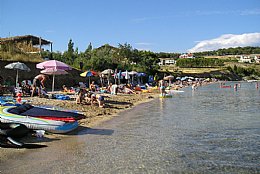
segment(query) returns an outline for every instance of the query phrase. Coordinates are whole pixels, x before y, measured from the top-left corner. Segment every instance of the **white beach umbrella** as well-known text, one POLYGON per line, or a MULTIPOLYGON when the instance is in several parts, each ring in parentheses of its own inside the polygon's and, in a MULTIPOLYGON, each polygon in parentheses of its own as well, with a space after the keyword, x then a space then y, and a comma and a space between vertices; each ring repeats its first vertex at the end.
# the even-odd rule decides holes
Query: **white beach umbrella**
POLYGON ((12 69, 17 71, 16 78, 16 88, 18 84, 18 82, 19 70, 26 71, 28 71, 29 73, 30 69, 27 65, 23 64, 25 63, 17 62, 13 62, 15 63, 11 63, 5 66, 6 69, 12 69))
POLYGON ((132 84, 134 80, 134 75, 137 75, 139 73, 135 71, 131 71, 128 73, 131 77, 132 75, 132 84))
POLYGON ((106 75, 113 74, 115 72, 111 69, 108 69, 104 70, 100 73, 106 75))

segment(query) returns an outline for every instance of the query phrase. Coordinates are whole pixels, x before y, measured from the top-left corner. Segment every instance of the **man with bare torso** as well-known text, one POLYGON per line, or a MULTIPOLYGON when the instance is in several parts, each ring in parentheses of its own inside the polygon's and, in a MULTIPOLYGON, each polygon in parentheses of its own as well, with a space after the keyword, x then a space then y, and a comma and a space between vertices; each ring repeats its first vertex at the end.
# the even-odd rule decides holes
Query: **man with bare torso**
POLYGON ((38 88, 38 96, 42 95, 41 94, 41 88, 45 88, 44 82, 45 84, 45 82, 48 78, 48 76, 43 74, 40 74, 38 75, 34 78, 32 86, 32 91, 31 96, 32 98, 34 94, 37 88, 38 88))

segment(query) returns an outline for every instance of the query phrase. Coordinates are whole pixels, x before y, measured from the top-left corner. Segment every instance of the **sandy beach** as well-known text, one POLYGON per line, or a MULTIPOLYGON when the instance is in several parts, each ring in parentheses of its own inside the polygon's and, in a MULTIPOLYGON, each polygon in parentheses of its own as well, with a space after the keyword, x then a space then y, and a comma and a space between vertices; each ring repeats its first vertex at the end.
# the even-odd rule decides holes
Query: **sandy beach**
MULTIPOLYGON (((83 113, 86 117, 79 121, 79 127, 75 130, 67 134, 55 134, 47 133, 44 135, 44 139, 59 139, 64 138, 72 134, 77 134, 80 130, 93 127, 101 122, 111 119, 116 116, 121 112, 131 108, 141 103, 150 101, 159 96, 156 90, 152 93, 128 94, 109 95, 106 98, 105 108, 100 108, 96 105, 88 105, 78 104, 73 100, 64 100, 50 99, 35 97, 24 97, 28 102, 33 105, 39 105, 59 107, 66 109, 72 110, 76 110, 83 113)), ((26 149, 4 148, 0 148, 0 152, 1 156, 0 162, 6 160, 11 157, 15 155, 21 154, 32 149, 26 149)), ((48 141, 39 141, 33 133, 20 140, 21 142, 26 143, 33 143, 45 145, 48 145, 48 141)))

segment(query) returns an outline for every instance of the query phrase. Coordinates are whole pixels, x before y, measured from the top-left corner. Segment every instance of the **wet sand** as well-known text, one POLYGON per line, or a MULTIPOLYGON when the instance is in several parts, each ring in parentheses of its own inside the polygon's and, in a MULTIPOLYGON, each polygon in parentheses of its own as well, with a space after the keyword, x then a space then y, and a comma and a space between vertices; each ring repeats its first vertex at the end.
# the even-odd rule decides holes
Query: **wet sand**
MULTIPOLYGON (((36 105, 53 106, 60 107, 66 109, 72 110, 76 110, 83 113, 86 117, 79 121, 79 127, 75 130, 67 134, 56 134, 46 133, 40 141, 33 133, 22 139, 20 141, 24 143, 31 143, 35 144, 48 145, 53 140, 57 140, 68 137, 70 135, 77 135, 77 132, 89 128, 93 127, 98 124, 102 122, 106 121, 115 117, 121 112, 131 108, 141 103, 147 102, 159 96, 157 91, 153 91, 153 93, 128 94, 109 95, 106 98, 106 103, 104 108, 100 108, 96 105, 80 104, 76 104, 76 102, 72 100, 64 100, 48 99, 36 97, 28 97, 22 98, 27 100, 29 104, 36 105)), ((1 157, 0 159, 0 163, 10 158, 14 158, 17 155, 25 153, 31 149, 0 148, 0 153, 1 157)))

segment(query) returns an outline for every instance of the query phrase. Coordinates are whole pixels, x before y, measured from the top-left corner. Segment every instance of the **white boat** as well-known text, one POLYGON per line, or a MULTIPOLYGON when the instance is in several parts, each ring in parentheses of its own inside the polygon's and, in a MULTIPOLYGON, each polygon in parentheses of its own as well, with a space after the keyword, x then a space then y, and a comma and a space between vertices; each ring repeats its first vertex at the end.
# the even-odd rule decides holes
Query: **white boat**
POLYGON ((247 80, 247 82, 257 82, 257 80, 247 80))
POLYGON ((172 90, 164 90, 168 93, 181 93, 185 91, 180 90, 176 90, 170 89, 172 90))

